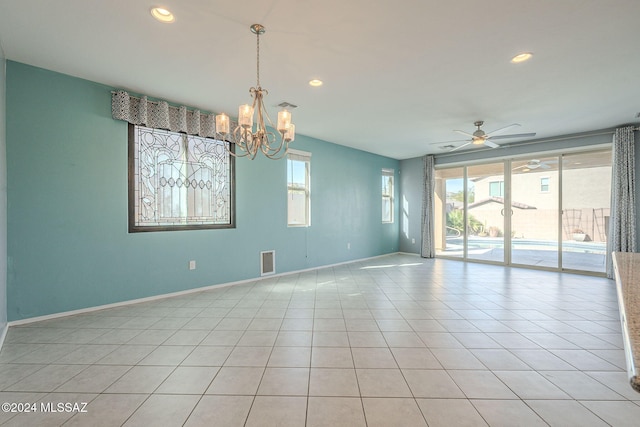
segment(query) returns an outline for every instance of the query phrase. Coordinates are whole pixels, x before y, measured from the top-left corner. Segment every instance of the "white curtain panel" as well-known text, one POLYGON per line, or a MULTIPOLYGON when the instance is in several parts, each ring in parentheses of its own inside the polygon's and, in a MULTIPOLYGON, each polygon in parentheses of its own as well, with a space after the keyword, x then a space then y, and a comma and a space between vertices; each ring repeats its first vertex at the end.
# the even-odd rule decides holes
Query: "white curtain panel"
POLYGON ((434 203, 435 171, 435 160, 433 155, 427 155, 423 157, 424 173, 423 191, 422 204, 422 235, 421 256, 425 258, 435 258, 434 221, 434 203))
POLYGON ((614 275, 612 259, 612 252, 636 252, 636 225, 635 178, 634 129, 631 125, 616 129, 613 139, 612 164, 612 187, 611 214, 609 228, 609 237, 607 241, 607 276, 612 279, 614 275))

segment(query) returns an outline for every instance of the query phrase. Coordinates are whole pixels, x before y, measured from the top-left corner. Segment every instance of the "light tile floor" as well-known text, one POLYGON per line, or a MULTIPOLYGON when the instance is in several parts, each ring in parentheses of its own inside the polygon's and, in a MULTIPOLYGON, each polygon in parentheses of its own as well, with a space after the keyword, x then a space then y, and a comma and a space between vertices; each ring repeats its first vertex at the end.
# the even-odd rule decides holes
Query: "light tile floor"
POLYGON ((427 260, 411 255, 390 256, 181 296, 61 318, 10 328, 0 356, 0 400, 32 409, 31 413, 0 412, 2 426, 182 426, 456 426, 471 425, 637 426, 640 419, 640 395, 628 386, 619 323, 615 284, 607 279, 442 260, 427 260), (47 404, 86 403, 85 412, 45 411, 47 404))

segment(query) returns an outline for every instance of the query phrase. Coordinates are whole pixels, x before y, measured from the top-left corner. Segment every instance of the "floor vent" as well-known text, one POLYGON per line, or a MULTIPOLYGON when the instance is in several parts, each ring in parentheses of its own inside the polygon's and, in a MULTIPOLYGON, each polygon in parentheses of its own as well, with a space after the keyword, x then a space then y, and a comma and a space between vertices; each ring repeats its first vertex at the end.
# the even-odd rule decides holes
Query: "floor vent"
POLYGON ((275 250, 269 251, 262 251, 260 254, 260 268, 261 276, 271 275, 275 273, 275 250))

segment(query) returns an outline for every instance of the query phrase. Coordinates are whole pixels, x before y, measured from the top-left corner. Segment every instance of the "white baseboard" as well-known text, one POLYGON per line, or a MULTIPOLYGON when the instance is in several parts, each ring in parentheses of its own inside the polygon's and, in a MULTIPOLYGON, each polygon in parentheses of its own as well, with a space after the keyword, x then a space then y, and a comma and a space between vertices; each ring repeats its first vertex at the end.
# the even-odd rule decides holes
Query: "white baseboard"
MULTIPOLYGON (((142 298, 86 308, 23 319, 8 322, 7 326, 5 327, 1 338, 4 340, 8 326, 18 326, 68 316, 87 313, 112 308, 130 305, 190 294, 204 291, 247 283, 256 281, 271 280, 275 277, 291 275, 326 268, 348 264, 399 254, 397 252, 370 257, 316 267, 271 275, 264 277, 259 277, 232 282, 189 289, 181 291, 142 298)), ((0 341, 0 350, 1 346, 2 341, 0 341)))

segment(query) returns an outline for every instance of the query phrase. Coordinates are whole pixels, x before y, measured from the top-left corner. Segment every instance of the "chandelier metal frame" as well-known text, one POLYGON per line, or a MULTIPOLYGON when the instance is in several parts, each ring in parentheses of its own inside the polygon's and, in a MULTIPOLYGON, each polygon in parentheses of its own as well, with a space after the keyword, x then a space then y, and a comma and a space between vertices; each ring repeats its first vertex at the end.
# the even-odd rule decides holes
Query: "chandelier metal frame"
POLYGON ((230 121, 229 116, 223 113, 216 116, 216 138, 230 142, 227 147, 230 154, 236 157, 247 157, 254 160, 258 152, 262 152, 267 158, 276 160, 280 159, 286 155, 289 145, 295 138, 295 126, 291 121, 291 113, 285 108, 278 113, 277 126, 274 126, 264 105, 264 96, 268 95, 268 91, 260 86, 260 36, 265 33, 265 27, 260 24, 252 24, 249 30, 256 35, 256 86, 249 89, 253 101, 251 105, 245 104, 239 107, 238 124, 230 132, 230 121), (254 112, 256 116, 256 130, 253 132, 253 124, 254 112), (268 129, 275 129, 279 133, 279 137, 273 132, 268 129), (230 144, 235 144, 236 150, 231 149, 230 144))

